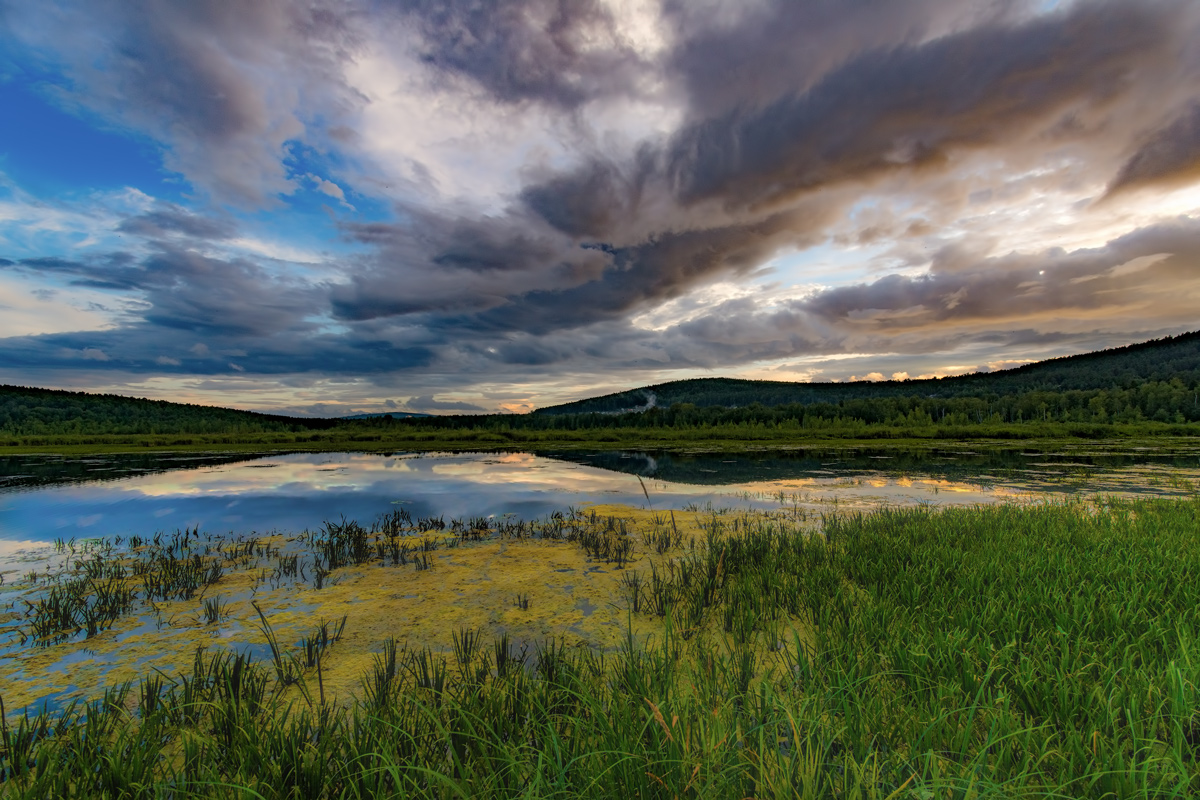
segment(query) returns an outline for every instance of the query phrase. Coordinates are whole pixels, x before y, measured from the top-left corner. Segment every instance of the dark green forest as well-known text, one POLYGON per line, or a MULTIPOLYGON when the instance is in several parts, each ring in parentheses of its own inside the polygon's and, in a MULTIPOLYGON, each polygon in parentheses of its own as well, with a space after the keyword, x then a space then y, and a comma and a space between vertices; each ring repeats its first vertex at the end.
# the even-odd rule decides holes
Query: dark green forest
POLYGON ((95 394, 13 386, 0 386, 0 432, 18 436, 188 433, 192 434, 292 432, 333 427, 335 420, 307 419, 262 414, 226 408, 122 397, 117 395, 95 394))
POLYGON ((687 429, 741 425, 753 425, 798 431, 842 430, 850 432, 873 426, 913 429, 937 426, 960 428, 978 426, 997 428, 1028 423, 1066 423, 1094 427, 1094 432, 1076 431, 1076 435, 1103 436, 1107 425, 1155 422, 1178 425, 1200 422, 1200 392, 1195 381, 1174 380, 1142 382, 1128 388, 1057 391, 1029 391, 1005 395, 993 393, 954 397, 884 396, 845 399, 835 402, 798 403, 770 406, 758 403, 738 407, 700 406, 690 403, 675 403, 667 407, 657 406, 641 412, 558 414, 515 416, 436 417, 407 421, 410 426, 425 429, 444 429, 569 431, 614 428, 666 428, 687 429))
POLYGON ((685 428, 756 425, 803 430, 846 429, 880 425, 908 429, 936 426, 1008 426, 1026 423, 1063 423, 1101 426, 1150 422, 1181 424, 1200 422, 1200 331, 1124 347, 1040 362, 1005 371, 927 380, 836 383, 793 383, 713 378, 672 382, 543 409, 523 417, 438 417, 411 422, 419 427, 531 430, 583 430, 603 428, 685 428))
POLYGON ((850 438, 959 435, 1026 436, 1033 425, 1072 436, 1103 438, 1116 425, 1160 424, 1177 433, 1193 433, 1195 428, 1177 428, 1200 422, 1200 331, 1126 347, 1041 362, 1006 371, 930 380, 814 384, 752 381, 719 378, 672 382, 553 407, 525 415, 462 415, 320 419, 284 417, 213 407, 12 386, 0 386, 0 433, 15 438, 9 444, 36 444, 32 437, 79 437, 125 435, 291 436, 290 441, 422 440, 525 431, 541 440, 561 432, 673 430, 690 439, 694 431, 721 430, 726 438, 743 430, 747 438, 825 436, 837 431, 850 438))

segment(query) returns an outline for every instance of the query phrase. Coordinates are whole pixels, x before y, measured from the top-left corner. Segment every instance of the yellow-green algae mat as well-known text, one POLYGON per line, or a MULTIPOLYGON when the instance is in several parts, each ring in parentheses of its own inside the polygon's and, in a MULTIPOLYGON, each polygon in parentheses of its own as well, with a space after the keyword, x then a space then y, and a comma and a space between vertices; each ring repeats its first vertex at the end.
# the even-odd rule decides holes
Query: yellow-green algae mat
MULTIPOLYGON (((206 594, 223 597, 227 602, 218 623, 204 624, 202 598, 155 603, 155 611, 130 614, 91 638, 48 646, 29 644, 0 662, 0 695, 9 711, 25 707, 35 711, 45 702, 91 697, 108 687, 157 672, 169 678, 189 669, 197 647, 246 649, 250 645, 261 660, 271 659, 255 604, 262 609, 282 649, 292 651, 322 622, 338 623, 347 616, 342 638, 322 655, 322 684, 327 700, 346 702, 360 690, 362 678, 387 637, 413 648, 449 649, 454 632, 467 627, 483 634, 485 643, 505 633, 514 644, 534 646, 549 640, 606 651, 619 647, 630 631, 640 640, 660 629, 661 620, 630 614, 619 583, 625 570, 649 569, 649 562, 666 560, 643 546, 642 533, 670 525, 688 547, 715 512, 655 511, 616 505, 589 505, 588 511, 607 521, 610 517, 624 522, 636 545, 631 561, 622 568, 587 556, 579 544, 558 540, 494 537, 430 551, 431 568, 367 564, 334 570, 319 590, 309 581, 269 589, 259 569, 228 571, 206 594)), ((287 536, 261 537, 265 545, 284 546, 287 536)), ((735 512, 740 516, 775 516, 784 512, 735 512)))

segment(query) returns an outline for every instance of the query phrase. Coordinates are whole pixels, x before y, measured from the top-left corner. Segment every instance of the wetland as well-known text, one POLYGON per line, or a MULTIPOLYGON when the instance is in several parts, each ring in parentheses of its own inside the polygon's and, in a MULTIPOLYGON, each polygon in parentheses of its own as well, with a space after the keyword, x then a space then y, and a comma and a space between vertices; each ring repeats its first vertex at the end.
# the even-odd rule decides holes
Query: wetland
POLYGON ((261 796, 387 795, 594 796, 784 796, 810 785, 813 795, 905 796, 911 787, 937 795, 1078 793, 1082 796, 1155 796, 1195 785, 1200 659, 1195 657, 1200 446, 1066 445, 985 450, 977 447, 803 449, 743 452, 142 454, 125 456, 7 456, 0 463, 0 695, 6 709, 4 787, 26 796, 95 791, 99 775, 133 795, 238 794, 248 786, 261 796), (82 752, 91 760, 83 771, 59 763, 82 752), (114 763, 113 754, 135 752, 142 761, 114 763))

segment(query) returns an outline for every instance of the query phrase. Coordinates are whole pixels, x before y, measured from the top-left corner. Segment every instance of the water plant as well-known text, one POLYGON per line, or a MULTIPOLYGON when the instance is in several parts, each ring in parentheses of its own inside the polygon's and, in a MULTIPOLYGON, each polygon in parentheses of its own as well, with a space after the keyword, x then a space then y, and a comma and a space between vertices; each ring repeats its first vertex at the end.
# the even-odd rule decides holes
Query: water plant
POLYGON ((390 700, 393 688, 398 675, 397 646, 394 637, 389 637, 383 641, 381 654, 375 656, 371 674, 364 678, 363 684, 364 688, 363 696, 368 706, 377 710, 384 708, 390 700))
POLYGON ((252 605, 260 620, 260 629, 264 635, 271 653, 277 682, 281 686, 287 686, 297 683, 300 679, 301 671, 295 657, 290 652, 286 652, 282 649, 274 632, 265 614, 256 602, 252 601, 252 605))
POLYGON ((348 521, 343 517, 340 522, 325 521, 323 533, 315 542, 324 561, 331 570, 347 565, 359 565, 370 559, 372 551, 369 541, 371 533, 355 520, 348 521))
POLYGON ((33 600, 24 600, 31 635, 38 644, 46 646, 63 641, 77 633, 84 632, 87 637, 91 637, 106 629, 135 606, 136 595, 123 576, 114 574, 104 579, 93 577, 74 577, 53 585, 33 600))
MULTIPOLYGON (((303 681, 313 667, 280 646, 264 611, 256 606, 272 658, 261 664, 243 653, 197 651, 191 668, 176 676, 147 676, 135 689, 114 686, 106 696, 53 713, 19 716, 3 727, 0 791, 5 797, 111 796, 412 797, 796 797, 929 798, 1035 797, 1136 798, 1196 796, 1200 782, 1200 500, 1182 499, 960 509, 915 508, 825 517, 820 531, 775 518, 712 514, 696 547, 662 554, 625 573, 622 590, 641 598, 622 647, 602 654, 560 638, 534 643, 530 662, 503 633, 487 649, 480 629, 458 629, 447 653, 386 640, 363 680, 362 697, 337 705, 308 703, 303 681)), ((562 519, 551 528, 564 538, 586 521, 562 519)))
POLYGON ((301 639, 300 647, 303 652, 303 662, 305 667, 310 668, 317 666, 322 653, 330 646, 341 639, 348 617, 344 615, 336 625, 330 622, 322 621, 310 635, 301 639))
POLYGON ((216 624, 220 619, 226 604, 222 597, 218 596, 204 599, 203 604, 203 619, 205 624, 209 625, 216 624))
POLYGON ((482 635, 480 631, 465 628, 461 628, 453 634, 453 649, 460 675, 465 680, 469 680, 472 675, 472 670, 482 644, 482 635))

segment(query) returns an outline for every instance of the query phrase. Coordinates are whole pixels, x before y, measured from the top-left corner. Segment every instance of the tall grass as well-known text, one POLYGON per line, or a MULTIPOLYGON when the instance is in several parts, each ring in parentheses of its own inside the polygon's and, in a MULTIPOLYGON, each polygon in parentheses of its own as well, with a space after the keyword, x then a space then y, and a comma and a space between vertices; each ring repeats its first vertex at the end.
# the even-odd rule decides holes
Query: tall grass
POLYGON ((6 729, 0 793, 7 797, 111 796, 744 798, 1188 797, 1200 792, 1200 580, 1200 502, 1159 500, 942 510, 906 509, 825 519, 823 537, 776 520, 742 521, 734 532, 715 515, 697 546, 623 581, 630 613, 663 620, 658 635, 605 654, 553 640, 518 649, 504 636, 485 645, 478 630, 459 629, 453 636, 453 658, 385 640, 356 701, 335 708, 285 685, 296 677, 231 654, 198 652, 191 670, 164 683, 112 689, 105 697, 54 716, 15 719, 6 729))

